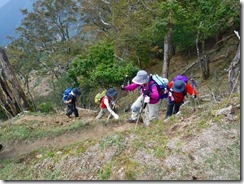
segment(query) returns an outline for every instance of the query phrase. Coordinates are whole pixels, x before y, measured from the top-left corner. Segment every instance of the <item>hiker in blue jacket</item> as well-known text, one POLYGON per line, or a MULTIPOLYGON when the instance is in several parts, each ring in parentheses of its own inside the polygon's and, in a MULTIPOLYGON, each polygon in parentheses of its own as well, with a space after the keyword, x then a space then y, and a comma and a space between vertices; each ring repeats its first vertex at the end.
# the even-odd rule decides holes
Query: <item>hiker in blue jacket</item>
POLYGON ((79 117, 79 115, 78 111, 76 107, 77 103, 77 98, 80 94, 80 92, 77 88, 73 88, 69 95, 68 95, 67 99, 64 103, 66 104, 67 108, 66 116, 67 115, 70 119, 72 114, 73 112, 75 116, 75 117, 79 117))

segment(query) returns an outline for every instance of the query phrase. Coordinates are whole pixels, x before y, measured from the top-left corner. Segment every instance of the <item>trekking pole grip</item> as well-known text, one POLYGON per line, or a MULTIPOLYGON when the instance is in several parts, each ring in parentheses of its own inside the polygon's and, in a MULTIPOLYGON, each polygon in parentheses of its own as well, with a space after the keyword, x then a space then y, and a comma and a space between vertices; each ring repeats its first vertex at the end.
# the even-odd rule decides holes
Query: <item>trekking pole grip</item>
POLYGON ((125 85, 127 81, 129 78, 130 77, 126 74, 123 81, 123 85, 125 85))

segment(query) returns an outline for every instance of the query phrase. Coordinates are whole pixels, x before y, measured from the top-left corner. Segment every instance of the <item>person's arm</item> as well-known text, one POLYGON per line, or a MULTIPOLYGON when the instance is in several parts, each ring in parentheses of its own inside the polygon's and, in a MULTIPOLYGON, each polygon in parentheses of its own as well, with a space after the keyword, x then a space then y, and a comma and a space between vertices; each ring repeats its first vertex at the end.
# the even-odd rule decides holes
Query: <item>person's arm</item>
POLYGON ((173 86, 173 81, 172 81, 170 82, 169 82, 167 86, 168 94, 168 98, 170 101, 174 101, 174 99, 171 89, 173 86))
POLYGON ((68 104, 72 103, 72 98, 69 96, 68 96, 66 101, 63 103, 68 104))
POLYGON ((136 89, 136 88, 140 86, 139 84, 133 83, 124 87, 124 90, 128 91, 132 91, 136 89))
POLYGON ((76 106, 76 101, 77 101, 75 96, 71 95, 67 98, 66 104, 71 106, 72 104, 75 108, 76 106))
POLYGON ((67 104, 71 103, 71 100, 67 100, 63 103, 67 104))
POLYGON ((171 89, 173 85, 173 81, 169 82, 167 86, 169 90, 170 89, 171 89))
POLYGON ((197 94, 196 90, 193 89, 191 85, 187 84, 185 86, 186 88, 186 92, 191 95, 194 95, 196 98, 197 94))
POLYGON ((109 112, 113 115, 115 119, 118 119, 120 117, 111 109, 108 98, 106 97, 105 96, 104 103, 106 106, 109 112))

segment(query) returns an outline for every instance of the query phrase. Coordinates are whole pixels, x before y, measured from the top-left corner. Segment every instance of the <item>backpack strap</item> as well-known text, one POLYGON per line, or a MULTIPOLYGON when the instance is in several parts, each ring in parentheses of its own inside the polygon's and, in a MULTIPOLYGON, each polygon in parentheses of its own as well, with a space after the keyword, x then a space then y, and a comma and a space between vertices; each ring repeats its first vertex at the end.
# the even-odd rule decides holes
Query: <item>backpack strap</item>
MULTIPOLYGON (((150 84, 148 89, 152 92, 152 88, 153 86, 157 86, 156 82, 153 80, 153 83, 150 84)), ((150 81, 149 80, 149 82, 150 82, 150 81)))

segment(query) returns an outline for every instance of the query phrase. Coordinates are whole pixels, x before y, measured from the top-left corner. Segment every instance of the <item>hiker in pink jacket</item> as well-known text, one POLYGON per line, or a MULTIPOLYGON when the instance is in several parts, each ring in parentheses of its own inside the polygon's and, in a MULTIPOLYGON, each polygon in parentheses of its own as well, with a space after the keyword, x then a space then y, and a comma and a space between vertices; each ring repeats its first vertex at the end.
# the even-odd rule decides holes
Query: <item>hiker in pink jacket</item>
POLYGON ((132 91, 140 87, 140 90, 141 94, 137 99, 132 105, 131 108, 132 111, 131 118, 127 121, 134 124, 137 120, 141 106, 143 105, 143 99, 147 104, 145 108, 145 117, 146 115, 144 122, 146 125, 149 125, 151 120, 155 120, 158 119, 159 109, 159 95, 158 90, 156 85, 152 85, 155 83, 150 77, 146 71, 142 70, 140 70, 137 74, 132 80, 132 84, 126 86, 122 85, 121 88, 122 90, 131 91, 132 91), (148 103, 146 101, 149 99, 148 103))

